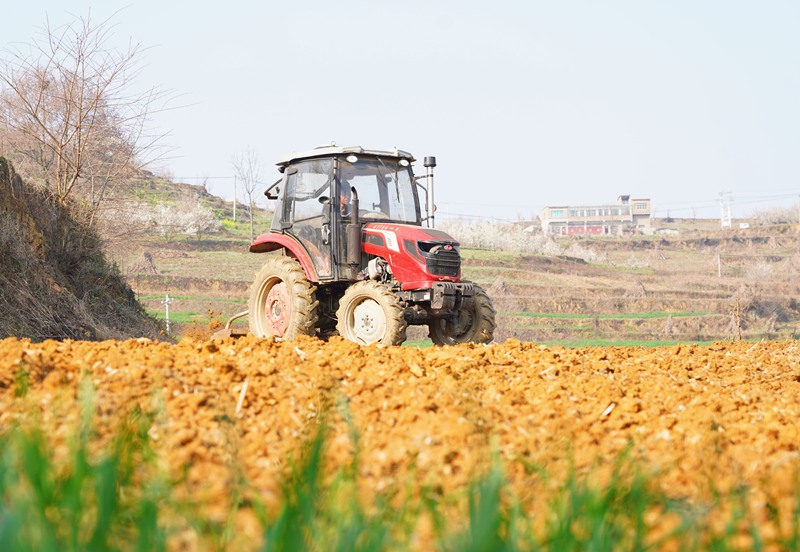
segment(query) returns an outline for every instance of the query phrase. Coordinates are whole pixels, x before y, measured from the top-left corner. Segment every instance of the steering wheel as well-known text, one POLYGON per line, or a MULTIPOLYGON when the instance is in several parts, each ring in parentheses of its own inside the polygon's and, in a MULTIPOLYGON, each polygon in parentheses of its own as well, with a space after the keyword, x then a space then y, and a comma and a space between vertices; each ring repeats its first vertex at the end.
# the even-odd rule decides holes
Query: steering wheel
POLYGON ((389 219, 389 216, 381 211, 359 210, 359 217, 365 217, 379 219, 385 219, 383 220, 389 219))

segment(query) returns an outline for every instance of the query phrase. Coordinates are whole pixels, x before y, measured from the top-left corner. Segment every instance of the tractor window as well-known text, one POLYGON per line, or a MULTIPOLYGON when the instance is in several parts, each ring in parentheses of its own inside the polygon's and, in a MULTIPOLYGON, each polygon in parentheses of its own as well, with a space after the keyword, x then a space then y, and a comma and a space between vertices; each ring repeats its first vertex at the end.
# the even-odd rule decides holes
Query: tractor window
POLYGON ((286 191, 284 197, 284 220, 290 223, 291 232, 302 244, 308 253, 320 278, 331 275, 331 267, 329 247, 323 226, 327 222, 324 215, 329 207, 319 202, 322 196, 330 196, 330 187, 333 163, 331 159, 320 159, 301 162, 292 166, 292 172, 287 176, 286 191))
POLYGON ((361 211, 375 211, 380 209, 381 205, 381 200, 378 188, 375 175, 356 175, 349 180, 349 186, 355 187, 357 192, 361 211))
POLYGON ((401 168, 396 172, 387 174, 385 183, 387 190, 388 202, 393 218, 408 222, 419 222, 417 202, 414 192, 415 190, 415 184, 408 169, 401 168))
POLYGON ((376 158, 360 160, 353 164, 343 163, 342 170, 343 185, 354 187, 358 193, 360 216, 364 220, 388 220, 415 224, 419 224, 418 205, 411 173, 407 167, 402 167, 394 160, 376 158))
POLYGON ((297 180, 297 176, 296 172, 287 175, 286 192, 283 201, 283 220, 287 222, 291 221, 293 217, 293 211, 294 203, 292 200, 295 192, 297 180))
POLYGON ((319 196, 329 196, 331 168, 331 160, 316 160, 297 164, 297 179, 294 189, 294 214, 293 219, 295 223, 316 217, 322 217, 322 206, 319 202, 319 196))

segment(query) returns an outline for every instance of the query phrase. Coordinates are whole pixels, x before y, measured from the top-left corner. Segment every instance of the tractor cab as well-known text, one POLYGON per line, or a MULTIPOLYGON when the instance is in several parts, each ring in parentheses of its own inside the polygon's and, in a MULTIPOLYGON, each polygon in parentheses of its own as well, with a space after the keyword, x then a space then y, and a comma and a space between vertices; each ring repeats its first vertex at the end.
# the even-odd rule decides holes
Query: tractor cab
POLYGON ((303 247, 319 281, 347 279, 351 272, 347 259, 347 226, 354 224, 362 225, 372 222, 421 226, 422 222, 418 186, 412 171, 413 155, 399 150, 368 150, 358 147, 343 148, 331 146, 289 156, 277 163, 283 177, 265 191, 265 195, 276 202, 271 232, 284 234, 295 238, 303 247))

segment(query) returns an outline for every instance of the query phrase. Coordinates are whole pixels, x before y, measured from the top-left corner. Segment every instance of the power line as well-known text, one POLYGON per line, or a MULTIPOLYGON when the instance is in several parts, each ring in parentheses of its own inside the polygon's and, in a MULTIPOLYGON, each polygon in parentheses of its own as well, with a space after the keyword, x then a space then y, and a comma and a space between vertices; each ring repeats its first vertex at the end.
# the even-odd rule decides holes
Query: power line
MULTIPOLYGON (((517 219, 507 218, 502 217, 479 215, 474 215, 462 213, 456 213, 437 210, 436 212, 438 216, 447 217, 447 220, 464 219, 470 219, 483 220, 491 222, 521 222, 517 219)), ((529 222, 532 219, 525 219, 529 222)))
POLYGON ((173 176, 167 177, 163 177, 167 180, 179 181, 182 180, 211 180, 226 179, 231 180, 234 178, 234 174, 230 176, 214 176, 206 177, 202 176, 186 177, 177 177, 173 176))

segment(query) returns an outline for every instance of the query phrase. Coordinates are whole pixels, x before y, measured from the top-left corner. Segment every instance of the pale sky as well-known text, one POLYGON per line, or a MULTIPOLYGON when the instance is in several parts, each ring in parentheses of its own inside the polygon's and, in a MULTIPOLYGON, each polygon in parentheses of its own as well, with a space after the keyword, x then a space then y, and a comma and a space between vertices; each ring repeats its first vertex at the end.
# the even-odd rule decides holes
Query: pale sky
POLYGON ((159 115, 152 121, 176 150, 164 168, 186 182, 197 183, 207 177, 211 193, 232 197, 232 157, 249 147, 256 150, 265 167, 265 184, 278 178, 273 162, 286 153, 328 143, 399 148, 416 154, 420 174, 424 155, 437 156, 436 197, 439 219, 465 215, 510 220, 534 218, 544 206, 613 203, 620 194, 652 199, 656 216, 719 218, 719 192, 730 192, 735 217, 758 209, 800 204, 800 2, 771 0, 581 1, 356 1, 210 2, 41 0, 4 6, 0 46, 30 41, 48 16, 53 26, 90 13, 99 22, 115 13, 115 38, 122 47, 131 39, 148 47, 139 84, 173 90, 185 107, 159 115))

